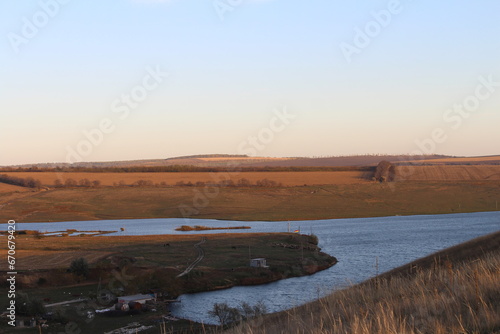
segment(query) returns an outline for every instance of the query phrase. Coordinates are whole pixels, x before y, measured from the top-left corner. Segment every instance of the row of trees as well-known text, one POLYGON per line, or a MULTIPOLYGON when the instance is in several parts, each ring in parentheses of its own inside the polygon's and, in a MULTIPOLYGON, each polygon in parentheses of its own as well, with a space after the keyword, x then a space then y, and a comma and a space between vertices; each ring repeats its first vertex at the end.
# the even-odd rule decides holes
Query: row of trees
POLYGON ((236 181, 230 180, 225 180, 217 182, 203 182, 199 181, 194 183, 190 181, 188 182, 180 181, 175 184, 175 186, 194 186, 198 187, 211 186, 234 187, 280 187, 284 185, 280 182, 273 181, 266 178, 261 180, 257 180, 254 184, 249 179, 243 178, 236 181))
POLYGON ((23 187, 36 188, 40 188, 42 185, 40 180, 36 179, 36 180, 30 177, 26 178, 22 178, 9 176, 5 174, 1 174, 3 175, 0 175, 0 182, 3 183, 19 186, 23 187))
MULTIPOLYGON (((281 187, 284 185, 282 183, 267 179, 258 180, 254 183, 245 178, 243 178, 236 181, 230 180, 225 180, 217 182, 205 182, 199 181, 195 182, 189 181, 179 181, 174 184, 174 186, 181 187, 201 187, 210 186, 233 187, 281 187)), ((167 182, 155 183, 149 180, 138 180, 130 185, 134 187, 153 186, 168 186, 167 182)), ((114 183, 114 186, 128 186, 123 180, 118 183, 114 183)))
POLYGON ((99 180, 95 180, 91 181, 88 179, 82 179, 78 181, 75 180, 71 178, 64 180, 64 183, 61 179, 57 179, 54 181, 54 185, 56 188, 71 187, 97 187, 101 185, 101 181, 99 180))
POLYGON ((204 167, 189 165, 170 165, 172 166, 126 167, 69 167, 39 168, 34 167, 26 168, 11 168, 13 167, 2 168, 0 171, 9 172, 62 172, 109 173, 144 173, 177 172, 297 172, 320 171, 373 171, 374 167, 369 166, 363 167, 353 166, 323 167, 296 166, 290 167, 284 167, 278 166, 274 167, 266 166, 242 166, 234 165, 215 167, 204 167))

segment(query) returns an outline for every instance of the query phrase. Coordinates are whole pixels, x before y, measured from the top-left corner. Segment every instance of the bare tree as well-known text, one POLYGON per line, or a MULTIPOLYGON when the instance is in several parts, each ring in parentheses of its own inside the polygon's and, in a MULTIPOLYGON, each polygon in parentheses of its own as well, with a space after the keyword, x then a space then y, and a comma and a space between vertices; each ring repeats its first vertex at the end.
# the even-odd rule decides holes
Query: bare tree
POLYGON ((70 178, 69 178, 65 180, 64 185, 67 187, 74 187, 78 184, 77 183, 74 179, 70 178))
POLYGON ((90 179, 89 181, 86 177, 85 179, 81 179, 79 182, 79 185, 83 187, 90 187, 91 185, 90 179))

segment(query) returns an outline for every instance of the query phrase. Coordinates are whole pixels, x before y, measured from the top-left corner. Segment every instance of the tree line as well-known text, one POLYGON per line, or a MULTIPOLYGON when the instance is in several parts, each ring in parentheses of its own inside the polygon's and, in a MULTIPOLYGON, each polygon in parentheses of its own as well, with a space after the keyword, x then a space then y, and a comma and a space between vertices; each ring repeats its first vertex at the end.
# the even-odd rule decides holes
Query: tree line
POLYGON ((75 180, 71 178, 67 178, 69 179, 64 180, 64 183, 61 179, 57 179, 54 181, 54 185, 56 188, 71 187, 97 187, 101 185, 101 181, 99 180, 95 180, 91 181, 88 179, 82 179, 78 181, 75 180))
POLYGON ((278 166, 274 167, 267 166, 263 167, 256 166, 252 167, 229 166, 225 167, 202 167, 190 165, 173 165, 171 166, 157 166, 143 167, 139 166, 133 167, 66 167, 44 168, 31 167, 27 168, 19 167, 3 167, 0 171, 9 172, 58 172, 103 173, 150 173, 173 172, 255 172, 300 172, 323 171, 374 171, 375 167, 369 166, 362 167, 354 166, 326 167, 302 167, 298 166, 282 167, 278 166))
POLYGON ((32 178, 33 177, 23 178, 9 176, 5 174, 1 174, 0 177, 0 182, 3 183, 24 187, 33 188, 40 188, 42 185, 40 180, 32 178))
POLYGON ((122 180, 118 182, 114 182, 113 185, 115 187, 154 187, 152 186, 161 187, 173 186, 180 187, 202 187, 209 186, 232 187, 281 187, 284 185, 282 183, 267 179, 267 178, 255 181, 254 183, 249 180, 245 178, 240 179, 235 181, 231 180, 224 180, 217 182, 212 181, 208 182, 198 181, 179 181, 175 183, 170 185, 163 181, 159 183, 155 183, 150 180, 145 180, 141 179, 129 184, 122 180))

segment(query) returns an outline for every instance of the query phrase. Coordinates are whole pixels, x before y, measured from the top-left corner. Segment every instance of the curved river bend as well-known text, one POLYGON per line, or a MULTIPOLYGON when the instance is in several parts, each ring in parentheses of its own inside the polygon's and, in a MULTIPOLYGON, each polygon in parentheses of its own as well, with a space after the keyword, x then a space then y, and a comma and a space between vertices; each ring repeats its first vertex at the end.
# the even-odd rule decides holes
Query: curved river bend
MULTIPOLYGON (((289 279, 258 286, 236 287, 224 290, 186 295, 181 296, 181 303, 173 305, 172 312, 175 316, 211 324, 215 321, 206 314, 215 302, 225 302, 232 306, 237 306, 244 301, 252 305, 262 301, 267 307, 269 312, 281 311, 313 300, 325 295, 334 289, 360 282, 376 274, 376 263, 378 258, 378 271, 383 272, 447 247, 490 233, 500 230, 500 212, 484 212, 460 214, 386 217, 351 219, 337 219, 313 221, 291 221, 291 230, 300 229, 302 233, 315 233, 319 238, 323 251, 336 257, 339 261, 335 266, 310 276, 289 279)), ((17 230, 27 229, 43 231, 58 231, 67 229, 90 230, 108 230, 121 231, 111 235, 181 234, 174 229, 181 225, 192 224, 218 227, 225 226, 250 226, 252 230, 232 230, 202 231, 203 234, 221 233, 276 232, 284 232, 288 230, 288 222, 246 222, 207 220, 162 219, 141 219, 137 220, 122 220, 46 223, 18 223, 17 230)), ((190 232, 194 234, 201 232, 190 232)))

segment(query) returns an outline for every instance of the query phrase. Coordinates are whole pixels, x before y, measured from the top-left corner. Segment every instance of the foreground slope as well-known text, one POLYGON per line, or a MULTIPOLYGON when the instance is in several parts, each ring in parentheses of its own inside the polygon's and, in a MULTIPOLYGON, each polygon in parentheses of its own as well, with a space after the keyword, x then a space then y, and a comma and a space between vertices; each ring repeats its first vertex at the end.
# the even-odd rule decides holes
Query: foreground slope
POLYGON ((228 331, 228 333, 344 333, 409 333, 500 333, 500 238, 500 231, 445 250, 348 289, 339 291, 317 301, 288 311, 275 314, 243 324, 228 331))

